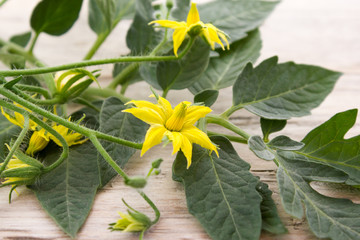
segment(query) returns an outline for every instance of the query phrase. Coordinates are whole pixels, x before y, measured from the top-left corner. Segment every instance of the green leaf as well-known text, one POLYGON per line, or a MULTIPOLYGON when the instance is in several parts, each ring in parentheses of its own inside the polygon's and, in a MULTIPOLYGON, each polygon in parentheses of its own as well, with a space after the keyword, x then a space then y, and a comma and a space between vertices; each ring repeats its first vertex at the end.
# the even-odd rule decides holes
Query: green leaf
MULTIPOLYGON (((135 142, 142 142, 149 126, 131 114, 122 112, 126 107, 118 98, 109 98, 104 101, 100 115, 100 125, 99 130, 104 133, 135 142)), ((131 157, 136 151, 135 149, 107 141, 102 141, 102 145, 118 165, 122 167, 126 164, 131 157)), ((103 186, 117 174, 107 162, 100 157, 99 164, 100 164, 101 182, 101 186, 103 186)))
POLYGON ((65 33, 70 29, 77 19, 82 5, 82 0, 63 0, 59 1, 53 0, 41 0, 35 8, 32 13, 31 20, 31 26, 37 34, 44 32, 48 34, 57 36, 61 35, 65 33))
POLYGON ((310 110, 318 106, 326 97, 330 93, 341 74, 337 72, 332 71, 316 66, 296 64, 292 62, 277 64, 277 57, 273 57, 264 61, 254 69, 250 63, 246 67, 233 86, 233 105, 239 107, 244 107, 249 111, 264 118, 273 119, 288 119, 292 117, 299 117, 310 114, 310 110))
POLYGON ((286 126, 287 122, 286 120, 282 120, 270 119, 261 118, 260 121, 262 132, 264 137, 264 141, 267 142, 269 138, 269 135, 272 133, 280 131, 286 126))
POLYGON ((267 146, 263 140, 260 136, 251 136, 248 141, 248 145, 251 151, 257 156, 262 159, 267 160, 272 160, 275 158, 274 154, 270 151, 269 150, 267 146))
POLYGON ((143 54, 147 53, 153 49, 163 37, 162 33, 155 30, 149 23, 154 20, 153 15, 154 10, 151 4, 151 0, 136 0, 136 13, 133 21, 127 34, 126 39, 127 46, 130 48, 131 52, 135 55, 143 54))
POLYGON ((174 19, 182 21, 182 20, 186 20, 188 13, 190 9, 190 0, 174 0, 174 6, 171 11, 171 15, 174 19))
MULTIPOLYGON (((81 123, 83 125, 84 125, 89 128, 97 130, 98 129, 100 125, 100 121, 99 117, 100 113, 94 109, 89 107, 85 107, 71 114, 71 117, 72 121, 77 121, 81 119, 83 119, 81 123)), ((99 108, 100 110, 103 103, 102 99, 98 101, 92 102, 93 105, 98 108, 99 108)))
POLYGON ((6 65, 12 69, 23 69, 25 66, 25 59, 23 56, 15 54, 8 53, 6 52, 2 52, 1 50, 0 55, 0 61, 4 63, 6 65))
POLYGON ((262 200, 256 189, 259 180, 249 172, 250 166, 238 156, 228 139, 220 136, 210 138, 220 147, 219 152, 220 158, 216 157, 215 153, 209 154, 208 150, 196 145, 193 146, 193 152, 192 163, 189 169, 186 169, 186 159, 180 151, 173 165, 173 173, 176 179, 181 179, 185 187, 185 190, 189 212, 197 218, 211 237, 218 240, 239 239, 247 240, 259 239, 261 227, 261 220, 260 203, 262 200))
POLYGON ((157 76, 158 82, 161 87, 165 92, 171 89, 184 89, 192 85, 198 79, 208 66, 210 49, 208 44, 204 42, 201 38, 197 38, 191 48, 185 56, 181 59, 177 61, 173 61, 159 62, 157 68, 157 76))
POLYGON ((194 102, 197 103, 204 103, 204 105, 209 107, 213 105, 216 101, 218 97, 219 93, 219 91, 217 90, 205 90, 200 92, 194 96, 194 102))
POLYGON ((278 136, 273 139, 267 144, 268 146, 268 147, 281 150, 299 150, 304 147, 305 144, 304 143, 295 141, 286 136, 280 135, 282 136, 278 136))
POLYGON ((0 115, 0 162, 4 162, 2 161, 6 158, 8 151, 7 146, 6 148, 5 143, 9 144, 11 140, 11 139, 15 139, 20 132, 21 130, 21 128, 13 124, 6 119, 6 117, 1 114, 0 115))
POLYGON ((219 90, 233 85, 237 78, 240 74, 245 66, 249 62, 254 62, 259 57, 261 46, 261 42, 260 35, 258 30, 252 32, 244 39, 231 44, 230 49, 225 51, 219 50, 219 57, 212 57, 206 70, 201 76, 199 80, 194 83, 189 89, 194 94, 206 89, 214 89, 219 90))
POLYGON ((257 189, 258 193, 261 195, 262 199, 261 205, 262 223, 262 229, 275 234, 282 234, 287 232, 287 230, 281 220, 277 212, 277 208, 275 203, 271 196, 272 196, 272 191, 269 189, 267 184, 262 182, 259 182, 257 189))
MULTIPOLYGON (((136 70, 127 76, 125 83, 121 83, 121 85, 128 84, 130 85, 135 83, 138 82, 143 81, 143 79, 141 75, 140 74, 139 70, 136 70)), ((114 78, 119 74, 127 67, 133 63, 115 63, 114 66, 112 74, 114 78)))
POLYGON ((344 139, 344 136, 355 123, 357 114, 357 109, 355 109, 342 112, 337 114, 327 121, 310 132, 302 141, 306 145, 300 150, 294 152, 294 158, 300 161, 319 163, 333 167, 346 173, 350 178, 345 182, 350 185, 360 185, 360 135, 348 139, 344 139))
POLYGON ((89 24, 92 30, 98 35, 106 33, 111 31, 123 17, 128 15, 133 12, 134 12, 135 0, 89 0, 89 24))
MULTIPOLYGON (((97 160, 97 151, 89 141, 83 144, 70 147, 69 157, 59 166, 50 172, 43 175, 31 186, 43 208, 64 231, 72 237, 75 237, 77 232, 83 224, 91 209, 99 183, 99 172, 97 160)), ((50 152, 49 151, 44 160, 44 164, 49 164, 57 158, 59 151, 53 151, 57 148, 53 145, 50 152)))
POLYGON ((217 0, 198 6, 201 20, 205 23, 211 23, 218 28, 230 36, 230 41, 234 42, 247 36, 247 33, 259 27, 280 1, 246 0, 217 0))
POLYGON ((326 238, 346 240, 360 239, 360 221, 359 217, 360 211, 360 206, 347 199, 341 199, 326 197, 313 190, 309 184, 310 181, 320 180, 325 181, 334 181, 338 182, 346 180, 346 176, 340 171, 326 165, 299 161, 295 158, 291 152, 281 152, 277 157, 277 161, 279 165, 277 176, 283 204, 286 211, 290 214, 298 218, 302 218, 305 206, 306 210, 306 217, 309 223, 309 226, 316 236, 320 238, 326 238))
POLYGON ((26 47, 26 46, 30 40, 31 38, 31 32, 29 31, 30 32, 26 32, 21 34, 15 35, 10 38, 10 41, 16 44, 17 44, 22 47, 26 47))

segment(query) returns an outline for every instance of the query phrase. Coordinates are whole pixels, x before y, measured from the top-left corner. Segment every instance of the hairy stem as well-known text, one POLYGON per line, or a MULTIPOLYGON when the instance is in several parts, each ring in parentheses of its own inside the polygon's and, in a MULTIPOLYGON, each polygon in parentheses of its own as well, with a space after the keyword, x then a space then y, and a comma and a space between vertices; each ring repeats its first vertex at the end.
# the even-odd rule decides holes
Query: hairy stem
POLYGON ((247 140, 245 138, 241 137, 234 136, 230 135, 222 134, 223 133, 218 133, 210 131, 207 131, 208 136, 213 136, 220 135, 225 137, 229 139, 230 141, 235 142, 246 144, 247 144, 247 140))
MULTIPOLYGON (((1 94, 11 100, 18 103, 28 109, 52 121, 62 125, 79 133, 87 137, 94 135, 98 138, 113 142, 130 147, 137 149, 142 149, 142 143, 137 143, 126 140, 94 130, 69 121, 54 114, 45 110, 30 102, 18 96, 12 92, 0 85, 0 94, 1 94)), ((0 105, 7 102, 3 101, 5 100, 0 100, 0 105)))
POLYGON ((156 224, 159 220, 161 214, 160 213, 160 212, 156 206, 151 200, 144 192, 140 191, 139 192, 139 193, 143 198, 151 207, 154 211, 155 215, 155 219, 152 221, 152 225, 156 224))
POLYGON ((118 166, 118 165, 112 158, 104 148, 95 135, 90 135, 89 138, 90 140, 96 148, 97 150, 103 157, 108 163, 119 175, 123 177, 125 182, 129 180, 129 176, 123 171, 121 167, 118 166))
POLYGON ((7 156, 4 161, 1 165, 0 170, 0 174, 4 171, 11 158, 12 158, 15 152, 19 147, 23 140, 29 128, 29 118, 28 114, 24 114, 24 125, 22 131, 21 131, 13 145, 12 145, 10 150, 7 156))
POLYGON ((228 119, 232 114, 238 110, 242 109, 244 107, 241 105, 235 105, 237 106, 232 106, 222 113, 220 116, 221 117, 225 119, 228 119))
POLYGON ((250 135, 238 127, 227 120, 219 116, 215 115, 207 115, 206 117, 207 123, 211 123, 219 125, 230 130, 244 138, 246 140, 250 139, 250 135))
POLYGON ((33 55, 33 50, 38 39, 39 35, 39 33, 35 33, 35 35, 33 39, 32 40, 31 44, 30 45, 30 49, 29 47, 28 53, 31 55, 33 55))

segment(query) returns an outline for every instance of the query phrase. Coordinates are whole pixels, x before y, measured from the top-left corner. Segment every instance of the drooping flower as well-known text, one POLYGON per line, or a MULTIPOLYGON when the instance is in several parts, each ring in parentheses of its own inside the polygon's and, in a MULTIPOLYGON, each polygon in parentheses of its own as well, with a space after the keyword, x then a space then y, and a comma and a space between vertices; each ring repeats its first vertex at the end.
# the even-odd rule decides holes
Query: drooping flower
MULTIPOLYGON (((1 112, 7 119, 9 121, 15 125, 16 125, 22 128, 24 127, 25 119, 23 115, 15 111, 14 113, 13 111, 13 116, 8 113, 1 107, 1 112)), ((28 127, 32 130, 35 130, 37 126, 37 125, 34 121, 30 120, 29 123, 30 127, 28 127)), ((31 111, 15 102, 14 103, 15 106, 23 108, 23 109, 28 111, 31 112, 31 111)))
MULTIPOLYGON (((60 134, 66 141, 69 147, 70 146, 80 144, 82 144, 88 140, 89 139, 84 139, 84 136, 79 133, 75 132, 64 126, 59 124, 55 124, 55 125, 51 127, 60 134)), ((61 142, 54 136, 52 134, 48 133, 49 138, 54 141, 57 145, 61 147, 63 146, 61 142)), ((70 118, 69 116, 68 121, 71 121, 71 117, 70 118)))
POLYGON ((186 22, 182 21, 180 22, 169 20, 156 20, 149 23, 152 24, 156 23, 165 28, 170 28, 174 29, 173 38, 173 42, 174 54, 178 57, 177 52, 182 43, 187 35, 193 36, 202 35, 214 51, 215 45, 216 42, 221 46, 223 50, 225 50, 224 46, 220 38, 227 44, 227 49, 229 49, 229 44, 227 39, 227 35, 222 31, 217 28, 213 25, 209 23, 204 24, 200 19, 199 13, 195 3, 192 3, 190 10, 188 14, 186 22))
MULTIPOLYGON (((3 186, 8 185, 21 185, 28 184, 34 180, 41 172, 42 164, 35 159, 32 158, 17 150, 10 160, 6 166, 5 170, 1 174, 1 178, 4 178, 5 181, 1 183, 3 186)), ((6 144, 6 145, 10 151, 10 147, 6 144)), ((1 162, 0 166, 3 164, 1 162)))
POLYGON ((44 130, 46 129, 41 129, 38 131, 34 131, 30 139, 28 147, 26 151, 26 154, 33 156, 35 153, 40 151, 44 149, 48 144, 50 140, 46 131, 44 130))
POLYGON ((115 223, 110 224, 110 229, 113 231, 134 232, 140 232, 146 230, 151 224, 151 220, 145 215, 139 212, 134 212, 128 211, 128 214, 122 213, 123 212, 118 212, 118 213, 121 217, 121 219, 120 219, 115 223))
POLYGON ((192 154, 192 142, 212 151, 214 151, 218 154, 216 146, 211 141, 208 136, 194 125, 199 119, 205 116, 212 111, 209 107, 192 105, 190 102, 184 101, 179 104, 173 109, 170 103, 165 98, 159 97, 157 105, 147 101, 131 101, 126 104, 133 104, 137 107, 124 110, 122 112, 127 112, 132 114, 136 117, 151 125, 146 134, 144 143, 141 152, 141 156, 152 147, 158 144, 160 144, 164 136, 173 143, 173 155, 180 150, 184 153, 187 160, 187 168, 189 168, 191 164, 192 154))

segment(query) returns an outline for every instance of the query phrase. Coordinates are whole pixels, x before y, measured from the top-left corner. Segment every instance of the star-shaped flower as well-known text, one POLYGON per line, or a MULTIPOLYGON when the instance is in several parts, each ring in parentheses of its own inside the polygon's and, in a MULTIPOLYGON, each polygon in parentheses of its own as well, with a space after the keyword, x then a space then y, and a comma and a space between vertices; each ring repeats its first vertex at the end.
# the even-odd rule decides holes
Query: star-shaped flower
POLYGON ((192 3, 190 10, 188 14, 186 22, 182 21, 180 22, 168 20, 156 20, 149 23, 152 24, 156 23, 165 28, 170 28, 174 29, 173 38, 173 42, 174 54, 178 57, 177 52, 182 43, 187 35, 194 36, 200 35, 204 37, 213 50, 215 47, 215 43, 217 43, 221 46, 223 50, 225 50, 224 46, 220 38, 227 44, 227 49, 229 49, 229 44, 227 39, 227 35, 223 32, 210 23, 204 24, 200 19, 199 13, 195 3, 192 3))
POLYGON ((123 112, 127 112, 132 114, 136 117, 151 125, 147 132, 141 153, 141 156, 152 147, 158 144, 160 144, 164 136, 173 143, 173 155, 180 150, 184 153, 187 160, 187 168, 189 168, 191 164, 192 154, 192 144, 195 143, 216 153, 218 155, 217 149, 216 147, 205 133, 193 125, 200 119, 212 111, 209 107, 193 105, 189 102, 184 101, 179 104, 173 109, 170 103, 164 98, 158 97, 158 103, 156 104, 146 101, 131 101, 127 104, 134 104, 136 107, 124 110, 123 112))

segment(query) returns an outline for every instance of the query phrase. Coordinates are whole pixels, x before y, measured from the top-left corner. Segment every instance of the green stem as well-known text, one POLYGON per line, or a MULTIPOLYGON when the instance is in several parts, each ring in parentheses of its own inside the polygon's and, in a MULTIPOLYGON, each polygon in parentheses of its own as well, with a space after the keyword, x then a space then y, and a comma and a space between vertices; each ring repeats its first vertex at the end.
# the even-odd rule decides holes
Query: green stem
POLYGON ((108 88, 101 89, 92 87, 90 87, 84 91, 81 96, 87 99, 94 99, 94 96, 97 96, 105 98, 112 97, 116 97, 120 99, 121 101, 125 103, 131 100, 131 99, 128 98, 112 89, 108 88))
POLYGON ((39 99, 35 99, 33 98, 29 95, 20 90, 14 86, 11 90, 22 97, 30 102, 31 102, 38 105, 54 105, 60 103, 64 103, 64 99, 60 96, 59 95, 54 97, 55 98, 49 99, 43 99, 45 100, 39 99))
POLYGON ((43 173, 47 173, 51 171, 57 167, 68 157, 69 151, 69 147, 66 140, 65 140, 63 136, 58 133, 58 132, 48 125, 36 117, 34 116, 30 115, 30 117, 33 121, 52 135, 59 140, 62 145, 62 152, 60 156, 54 163, 47 167, 46 166, 42 172, 43 173))
POLYGON ((140 233, 139 237, 139 240, 143 240, 144 234, 147 229, 145 229, 140 233))
POLYGON ((123 83, 127 81, 125 80, 138 69, 140 65, 139 63, 132 63, 123 69, 113 80, 108 86, 108 88, 113 89, 115 89, 118 85, 123 83))
MULTIPOLYGON (((123 84, 126 82, 127 82, 128 76, 129 76, 133 73, 139 68, 140 64, 136 63, 132 63, 124 69, 123 70, 122 72, 117 75, 109 85, 108 87, 112 89, 115 89, 118 85, 123 84)), ((156 54, 167 41, 167 37, 168 29, 165 29, 165 32, 163 40, 157 45, 149 55, 150 56, 155 56, 156 54)), ((166 19, 168 19, 170 12, 170 10, 168 10, 167 14, 166 19)))
POLYGON ((4 171, 10 160, 13 156, 15 152, 19 147, 23 140, 29 128, 29 118, 28 114, 24 114, 24 125, 22 130, 18 136, 15 142, 11 148, 7 156, 2 164, 0 168, 0 174, 4 171))
POLYGON ((2 0, 0 3, 0 7, 4 4, 7 0, 2 0))
POLYGON ((29 85, 21 84, 16 84, 16 87, 20 90, 28 91, 29 92, 38 93, 45 97, 46 99, 50 99, 51 97, 49 92, 45 89, 41 87, 29 85))
POLYGON ((37 33, 36 31, 34 38, 33 38, 31 43, 30 46, 28 53, 32 55, 33 55, 33 50, 38 39, 40 33, 37 33))
POLYGON ((155 218, 152 222, 152 225, 156 224, 159 220, 161 214, 160 213, 160 212, 156 206, 145 193, 141 191, 141 192, 138 193, 143 197, 143 198, 151 207, 154 211, 156 217, 155 218))
POLYGON ((248 140, 250 137, 250 135, 235 125, 223 118, 219 116, 215 115, 207 115, 206 117, 207 123, 211 123, 219 125, 224 127, 228 129, 241 136, 245 139, 248 140))
POLYGON ((95 135, 90 135, 89 138, 98 151, 108 163, 119 175, 123 177, 125 182, 129 180, 129 179, 128 175, 124 172, 112 158, 104 148, 95 135))
MULTIPOLYGON (((11 100, 18 103, 24 107, 52 121, 64 126, 77 132, 87 137, 94 135, 98 138, 113 142, 130 147, 137 149, 142 149, 142 143, 137 143, 126 140, 119 138, 94 130, 85 127, 69 121, 43 109, 32 103, 18 96, 12 92, 0 85, 0 94, 1 94, 11 100)), ((6 103, 4 100, 0 100, 0 105, 6 103)))
POLYGON ((220 135, 225 137, 229 139, 230 141, 235 142, 246 144, 247 144, 247 140, 241 137, 234 136, 230 135, 222 134, 223 133, 218 133, 210 131, 207 131, 208 136, 213 136, 220 135))
POLYGON ((99 34, 96 40, 91 48, 84 58, 83 60, 87 60, 91 59, 103 43, 111 33, 113 30, 121 20, 131 7, 134 4, 135 0, 131 0, 129 1, 128 1, 127 5, 123 7, 121 11, 118 15, 118 16, 114 21, 110 29, 107 31, 103 33, 99 34))
POLYGON ((108 31, 104 33, 98 35, 96 40, 89 51, 86 55, 83 60, 90 60, 92 58, 99 48, 109 35, 110 33, 110 31, 108 31))
POLYGON ((91 60, 73 63, 56 66, 50 67, 43 67, 32 69, 28 69, 6 70, 0 71, 0 76, 8 76, 31 75, 35 75, 55 72, 65 70, 90 66, 99 65, 110 64, 124 62, 149 62, 164 61, 168 61, 177 60, 184 56, 188 49, 187 47, 182 53, 178 55, 180 57, 172 56, 134 56, 124 57, 105 59, 95 60, 91 60))
POLYGON ((100 109, 90 102, 85 99, 78 97, 78 98, 71 100, 75 103, 81 104, 90 108, 98 112, 100 112, 100 109))
POLYGON ((162 96, 164 98, 166 98, 168 93, 170 89, 168 88, 164 90, 162 96))
POLYGON ((243 108, 243 105, 242 105, 238 104, 240 105, 232 106, 222 113, 220 116, 221 117, 225 119, 228 119, 234 112, 243 108))

